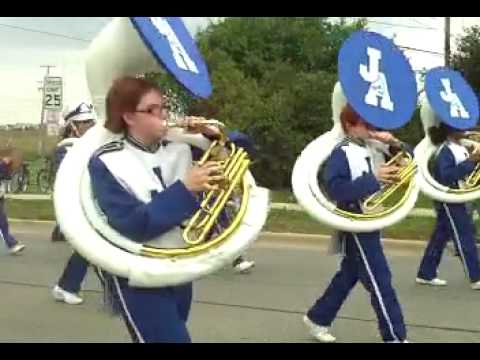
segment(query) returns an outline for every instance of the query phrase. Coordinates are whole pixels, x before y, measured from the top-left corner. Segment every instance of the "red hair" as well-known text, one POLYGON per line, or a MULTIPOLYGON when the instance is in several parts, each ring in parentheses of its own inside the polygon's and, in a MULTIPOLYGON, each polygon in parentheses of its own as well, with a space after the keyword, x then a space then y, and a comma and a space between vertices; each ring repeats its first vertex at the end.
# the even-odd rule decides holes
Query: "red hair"
POLYGON ((340 116, 340 120, 342 128, 346 133, 347 126, 349 127, 353 127, 358 125, 362 123, 369 127, 369 124, 355 111, 351 105, 347 103, 342 110, 340 116))

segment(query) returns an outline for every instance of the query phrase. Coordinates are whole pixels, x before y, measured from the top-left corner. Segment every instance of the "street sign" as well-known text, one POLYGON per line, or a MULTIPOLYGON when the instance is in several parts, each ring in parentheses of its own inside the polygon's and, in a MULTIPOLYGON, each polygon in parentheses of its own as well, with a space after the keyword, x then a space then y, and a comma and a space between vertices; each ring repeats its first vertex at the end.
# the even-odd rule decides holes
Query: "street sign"
POLYGON ((44 82, 44 110, 52 110, 61 111, 63 106, 63 85, 61 77, 52 77, 46 76, 44 82))
POLYGON ((44 125, 46 122, 47 135, 49 136, 58 135, 58 133, 60 128, 61 112, 59 111, 55 111, 47 110, 46 109, 45 114, 44 125))

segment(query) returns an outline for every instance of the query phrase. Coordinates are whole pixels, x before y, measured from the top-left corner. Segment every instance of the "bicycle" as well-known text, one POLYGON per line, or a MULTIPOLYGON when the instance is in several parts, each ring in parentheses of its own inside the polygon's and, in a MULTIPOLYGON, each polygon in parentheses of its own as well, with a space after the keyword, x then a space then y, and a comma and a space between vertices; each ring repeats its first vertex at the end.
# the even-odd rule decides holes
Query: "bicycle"
POLYGON ((43 166, 39 170, 37 174, 37 181, 38 189, 43 193, 47 193, 53 190, 53 186, 55 175, 54 163, 50 157, 45 157, 43 160, 43 166))
POLYGON ((14 193, 27 192, 30 180, 30 172, 28 164, 24 163, 20 169, 16 171, 12 174, 10 179, 7 184, 7 192, 14 193))

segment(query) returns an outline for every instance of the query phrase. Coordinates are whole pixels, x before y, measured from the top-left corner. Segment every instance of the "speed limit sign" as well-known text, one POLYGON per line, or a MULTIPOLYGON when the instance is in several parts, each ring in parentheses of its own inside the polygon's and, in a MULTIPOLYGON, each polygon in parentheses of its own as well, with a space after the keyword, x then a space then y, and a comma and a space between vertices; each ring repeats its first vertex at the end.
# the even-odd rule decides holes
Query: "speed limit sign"
POLYGON ((62 107, 63 99, 63 86, 61 77, 45 77, 44 86, 44 109, 48 110, 52 110, 61 111, 62 107))

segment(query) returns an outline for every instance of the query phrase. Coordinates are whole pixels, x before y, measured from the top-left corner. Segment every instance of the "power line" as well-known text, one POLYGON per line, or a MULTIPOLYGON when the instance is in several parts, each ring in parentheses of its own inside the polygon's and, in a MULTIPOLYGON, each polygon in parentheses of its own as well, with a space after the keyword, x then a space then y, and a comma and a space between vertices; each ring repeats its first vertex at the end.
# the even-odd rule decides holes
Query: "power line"
POLYGON ((26 28, 2 23, 0 23, 0 26, 6 27, 24 31, 38 33, 46 35, 64 38, 72 40, 80 41, 88 43, 92 41, 90 40, 84 39, 57 33, 48 32, 39 30, 26 28))
MULTIPOLYGON (((367 19, 368 22, 378 24, 390 26, 394 26, 410 28, 415 28, 431 30, 441 30, 436 28, 428 27, 423 27, 411 25, 397 24, 385 22, 378 21, 367 19)), ((444 56, 444 54, 439 52, 428 50, 421 49, 412 47, 399 45, 397 44, 398 47, 407 50, 420 52, 427 53, 439 56, 444 56)))
MULTIPOLYGON (((372 20, 368 20, 368 22, 378 24, 390 26, 395 26, 409 28, 415 28, 429 30, 434 30, 439 31, 443 29, 440 29, 431 27, 423 26, 406 25, 402 24, 397 24, 378 21, 372 20)), ((425 50, 411 47, 396 45, 402 48, 408 50, 420 52, 427 53, 439 56, 443 56, 446 54, 438 52, 429 50, 425 50)), ((448 34, 449 39, 456 36, 453 34, 448 34)), ((411 18, 415 21, 419 24, 421 24, 415 18, 411 18)))
POLYGON ((384 22, 372 20, 368 20, 369 23, 371 23, 383 25, 398 27, 402 27, 407 28, 417 29, 432 30, 439 31, 439 29, 438 28, 423 26, 409 25, 403 24, 399 24, 384 22))
POLYGON ((400 48, 408 50, 421 52, 433 54, 433 55, 444 56, 444 53, 428 50, 420 49, 406 46, 398 45, 396 45, 400 48))
MULTIPOLYGON (((432 26, 426 25, 418 20, 414 17, 409 18, 418 24, 425 27, 429 27, 429 28, 432 26)), ((435 28, 440 31, 441 29, 439 28, 435 28)))

